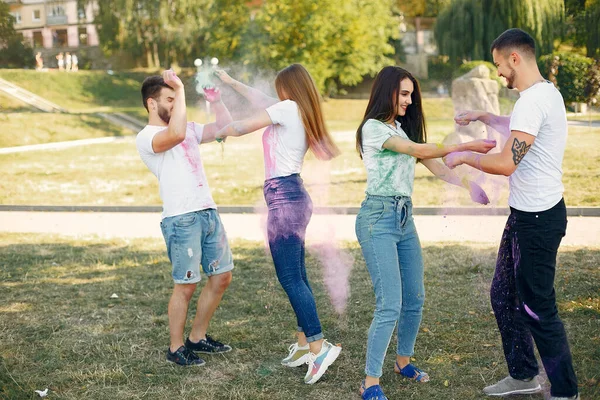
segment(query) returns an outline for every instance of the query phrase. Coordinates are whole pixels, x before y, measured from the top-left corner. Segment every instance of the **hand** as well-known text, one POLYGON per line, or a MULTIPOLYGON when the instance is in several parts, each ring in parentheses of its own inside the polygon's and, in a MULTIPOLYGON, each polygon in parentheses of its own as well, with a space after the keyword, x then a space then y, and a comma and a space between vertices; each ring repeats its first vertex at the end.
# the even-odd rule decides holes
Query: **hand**
POLYGON ((471 199, 475 202, 479 204, 487 205, 490 202, 488 197, 484 190, 477 184, 473 181, 469 181, 469 192, 471 199))
POLYGON ((462 158, 464 154, 464 152, 454 152, 447 154, 444 158, 443 156, 443 160, 445 164, 448 168, 453 169, 457 166, 463 164, 464 162, 462 158))
POLYGON ((472 141, 468 143, 468 149, 474 152, 483 153, 483 154, 487 153, 491 150, 496 147, 496 140, 480 139, 478 140, 472 141))
POLYGON ((220 101, 221 99, 221 94, 218 88, 212 87, 204 87, 203 90, 205 99, 210 103, 214 103, 220 101))
POLYGON ((215 133, 215 140, 219 143, 224 143, 227 137, 225 128, 224 128, 222 129, 221 129, 215 133))
POLYGON ((221 69, 218 69, 214 71, 214 74, 224 83, 228 85, 230 85, 236 81, 228 75, 225 71, 221 69))
POLYGON ((176 74, 172 69, 168 69, 170 70, 165 70, 162 74, 163 79, 167 85, 168 85, 175 91, 183 89, 183 84, 179 77, 176 74))
POLYGON ((469 123, 473 121, 477 121, 480 117, 482 112, 476 111, 466 110, 468 111, 462 111, 456 114, 454 121, 459 125, 464 126, 469 125, 469 123))

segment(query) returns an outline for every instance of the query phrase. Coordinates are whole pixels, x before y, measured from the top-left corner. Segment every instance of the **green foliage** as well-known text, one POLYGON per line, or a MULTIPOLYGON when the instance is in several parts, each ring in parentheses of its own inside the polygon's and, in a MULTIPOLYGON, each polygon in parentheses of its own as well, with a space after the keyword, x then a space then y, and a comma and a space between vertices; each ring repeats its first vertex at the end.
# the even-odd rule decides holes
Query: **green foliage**
POLYGON ((277 71, 293 63, 302 63, 310 72, 322 92, 333 93, 339 85, 356 85, 367 74, 373 75, 383 66, 391 62, 387 56, 395 51, 389 39, 396 37, 396 24, 391 13, 391 0, 366 1, 362 0, 335 0, 317 3, 311 0, 285 0, 264 3, 260 8, 249 10, 245 1, 214 0, 211 9, 219 15, 207 27, 206 38, 208 49, 220 58, 230 63, 238 63, 253 69, 277 71), (252 12, 255 17, 246 19, 239 16, 249 16, 252 12), (223 3, 228 3, 229 7, 224 7, 223 3))
POLYGON ((594 61, 590 58, 585 57, 578 54, 565 52, 561 53, 555 53, 541 57, 538 62, 542 74, 546 75, 555 82, 563 97, 565 103, 580 102, 587 103, 591 99, 593 91, 589 85, 593 85, 592 78, 594 61))
MULTIPOLYGON (((151 67, 168 67, 173 63, 191 58, 191 52, 196 49, 199 30, 202 26, 201 12, 206 8, 207 0, 170 0, 166 1, 152 0, 104 0, 97 3, 95 23, 98 28, 100 42, 104 51, 108 54, 118 51, 124 51, 136 59, 139 65, 151 67)), ((79 0, 85 3, 90 0, 79 0)))
POLYGON ((435 57, 428 57, 428 75, 429 79, 438 80, 451 80, 453 76, 453 66, 448 62, 447 57, 439 56, 435 57))
POLYGON ((396 0, 395 2, 398 9, 402 14, 408 17, 434 17, 439 14, 440 10, 449 4, 451 0, 396 0))
POLYGON ((392 0, 333 0, 325 2, 310 0, 283 0, 275 2, 264 2, 261 7, 251 8, 246 0, 188 0, 184 1, 128 0, 107 0, 99 3, 96 20, 102 45, 106 51, 125 50, 143 65, 154 67, 164 66, 205 55, 218 57, 222 64, 238 64, 250 69, 275 71, 294 63, 302 63, 311 73, 322 92, 334 92, 339 85, 356 85, 366 75, 373 75, 392 60, 387 56, 395 52, 390 40, 397 37, 397 24, 392 13, 392 0))
POLYGON ((520 28, 530 33, 536 41, 538 54, 547 54, 553 50, 554 40, 561 36, 564 17, 564 5, 562 0, 453 0, 450 5, 442 10, 437 19, 434 31, 435 37, 439 47, 440 54, 449 56, 450 62, 456 66, 466 60, 482 59, 488 61, 492 60, 489 47, 493 40, 505 30, 511 28, 520 28))
POLYGON ((250 18, 250 11, 246 0, 214 0, 207 12, 209 16, 205 30, 204 41, 207 53, 218 58, 223 61, 236 61, 242 59, 244 50, 245 40, 248 36, 251 21, 250 18))
POLYGON ((587 56, 590 57, 600 58, 600 0, 587 0, 585 9, 584 20, 585 35, 586 39, 585 42, 587 50, 587 56))
POLYGON ((24 44, 22 35, 16 32, 14 28, 14 17, 9 12, 9 8, 8 4, 4 2, 0 2, 0 66, 3 68, 14 68, 31 67, 35 65, 35 58, 32 50, 30 46, 24 44))

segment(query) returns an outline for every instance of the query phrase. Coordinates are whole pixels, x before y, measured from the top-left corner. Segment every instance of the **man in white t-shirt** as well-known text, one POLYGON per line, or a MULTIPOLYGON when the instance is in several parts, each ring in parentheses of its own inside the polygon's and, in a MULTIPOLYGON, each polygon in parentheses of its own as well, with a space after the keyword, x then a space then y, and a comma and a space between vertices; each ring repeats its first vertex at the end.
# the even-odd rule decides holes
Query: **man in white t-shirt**
POLYGON ((150 76, 144 80, 141 91, 144 105, 149 114, 148 125, 137 134, 136 145, 143 162, 158 179, 163 208, 161 227, 172 268, 174 287, 168 307, 170 335, 170 347, 166 356, 168 361, 181 365, 203 365, 204 361, 194 353, 220 353, 230 351, 231 347, 212 338, 206 333, 210 320, 232 278, 233 261, 227 238, 208 185, 197 145, 215 140, 215 133, 232 120, 227 109, 220 100, 220 93, 214 89, 205 89, 205 96, 216 116, 216 122, 205 125, 187 122, 184 87, 181 81, 171 69, 159 76, 150 76), (183 337, 189 302, 201 278, 200 264, 208 277, 208 281, 199 295, 196 314, 189 337, 184 342, 183 337))
POLYGON ((479 120, 510 137, 500 153, 484 155, 467 152, 451 153, 444 160, 450 168, 463 164, 467 164, 486 173, 509 176, 509 205, 511 210, 500 245, 495 274, 491 288, 491 302, 501 335, 510 376, 484 389, 485 394, 495 396, 535 393, 542 389, 538 381, 538 364, 534 354, 534 341, 551 385, 551 399, 579 399, 577 383, 564 326, 558 315, 554 287, 557 251, 567 226, 565 203, 563 199, 562 164, 567 138, 567 121, 563 98, 555 86, 543 78, 536 63, 535 42, 530 35, 519 29, 508 29, 491 44, 492 55, 499 74, 506 79, 508 89, 516 88, 520 94, 510 117, 493 115, 483 111, 470 111, 458 114, 454 120, 463 125, 479 120))

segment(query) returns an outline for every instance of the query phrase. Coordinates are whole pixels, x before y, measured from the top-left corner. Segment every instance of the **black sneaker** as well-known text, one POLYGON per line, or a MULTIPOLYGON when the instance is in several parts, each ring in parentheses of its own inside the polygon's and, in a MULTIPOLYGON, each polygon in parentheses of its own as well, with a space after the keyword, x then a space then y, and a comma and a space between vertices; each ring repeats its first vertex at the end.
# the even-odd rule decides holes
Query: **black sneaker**
POLYGON ((183 366, 203 366, 206 362, 198 356, 191 350, 185 346, 181 346, 177 351, 173 353, 168 348, 166 357, 167 361, 183 366))
POLYGON ((205 339, 203 339, 196 343, 192 342, 187 337, 185 344, 186 347, 196 352, 213 354, 214 353, 223 353, 231 351, 232 347, 215 340, 207 334, 205 339))

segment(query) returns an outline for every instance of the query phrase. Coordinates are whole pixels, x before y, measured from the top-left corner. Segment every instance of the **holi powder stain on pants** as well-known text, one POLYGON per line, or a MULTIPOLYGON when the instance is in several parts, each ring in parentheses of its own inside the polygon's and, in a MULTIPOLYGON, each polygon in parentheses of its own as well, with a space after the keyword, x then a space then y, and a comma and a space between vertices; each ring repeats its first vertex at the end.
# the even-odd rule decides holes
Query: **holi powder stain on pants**
POLYGON ((198 181, 198 187, 203 187, 202 178, 202 164, 200 158, 200 154, 196 144, 194 138, 186 135, 186 139, 180 143, 184 151, 184 155, 189 164, 191 168, 191 172, 197 177, 198 181))

